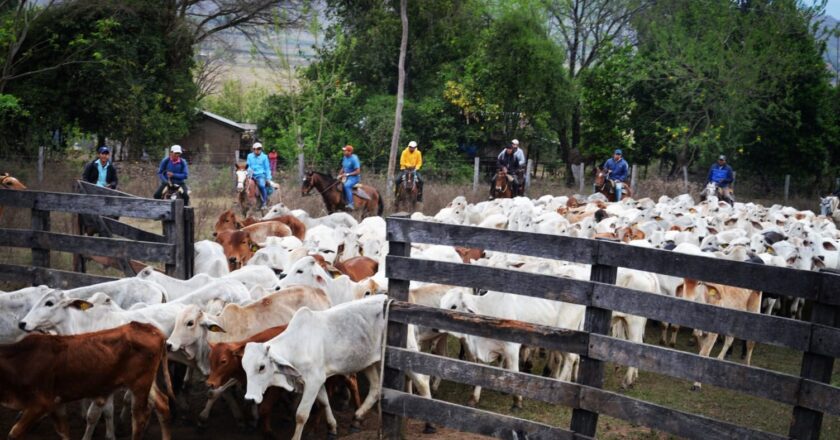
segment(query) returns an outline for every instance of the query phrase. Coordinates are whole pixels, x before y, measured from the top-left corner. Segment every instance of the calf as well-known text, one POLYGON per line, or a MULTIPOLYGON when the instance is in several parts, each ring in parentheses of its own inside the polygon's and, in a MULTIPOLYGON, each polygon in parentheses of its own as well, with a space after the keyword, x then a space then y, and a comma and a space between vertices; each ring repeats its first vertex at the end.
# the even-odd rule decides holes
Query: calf
MULTIPOLYGON (((207 385, 212 388, 218 388, 233 380, 243 384, 247 383, 246 374, 242 366, 242 359, 246 345, 251 342, 264 343, 277 336, 286 329, 287 324, 267 329, 244 340, 236 342, 211 344, 210 361, 210 374, 207 380, 207 385)), ((273 407, 280 395, 280 388, 270 387, 266 391, 263 402, 259 403, 258 412, 262 424, 262 428, 265 438, 273 438, 270 420, 270 414, 273 407)), ((339 382, 344 382, 350 391, 357 410, 361 405, 356 375, 340 376, 334 376, 327 379, 326 386, 328 391, 339 382)))
POLYGON ((350 258, 344 261, 337 261, 333 264, 329 264, 322 256, 318 254, 311 255, 325 271, 332 273, 336 271, 340 274, 347 275, 353 282, 359 282, 376 274, 378 270, 379 264, 377 261, 371 258, 362 256, 350 258))
POLYGON ((34 334, 17 343, 0 347, 0 389, 0 401, 6 407, 24 412, 8 434, 10 439, 21 439, 36 421, 46 414, 51 413, 58 433, 64 438, 70 438, 69 427, 60 405, 85 398, 103 399, 120 388, 128 388, 134 397, 132 408, 132 439, 141 439, 150 414, 149 401, 150 393, 161 422, 162 439, 170 439, 168 397, 172 397, 163 334, 152 325, 133 322, 123 326, 98 332, 72 336, 54 336, 34 334), (156 374, 162 373, 164 394, 154 390, 156 374))
MULTIPOLYGON (((246 399, 261 403, 267 387, 278 386, 292 392, 302 386, 302 396, 296 412, 296 427, 293 440, 299 440, 313 404, 316 399, 325 407, 330 434, 334 436, 337 432, 336 421, 332 413, 324 386, 327 377, 340 374, 349 374, 363 371, 370 384, 370 389, 362 405, 355 411, 353 427, 359 428, 361 419, 379 398, 380 388, 378 365, 381 359, 383 337, 386 326, 385 314, 386 296, 375 296, 370 298, 339 305, 324 311, 312 311, 304 307, 296 313, 285 332, 265 343, 248 343, 243 354, 242 365, 247 377, 246 399)), ((422 396, 430 398, 427 378, 407 371, 422 396)), ((409 330, 409 340, 413 336, 409 330)))

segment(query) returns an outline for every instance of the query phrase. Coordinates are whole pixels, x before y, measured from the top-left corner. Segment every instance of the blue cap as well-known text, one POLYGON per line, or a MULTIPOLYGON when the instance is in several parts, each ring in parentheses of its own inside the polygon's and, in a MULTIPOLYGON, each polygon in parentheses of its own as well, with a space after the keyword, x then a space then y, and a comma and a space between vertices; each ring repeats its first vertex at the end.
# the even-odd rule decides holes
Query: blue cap
POLYGON ((619 155, 623 155, 622 150, 620 149, 616 149, 614 152, 614 154, 619 155))
POLYGON ((106 146, 104 146, 99 148, 98 153, 110 153, 110 149, 106 146))

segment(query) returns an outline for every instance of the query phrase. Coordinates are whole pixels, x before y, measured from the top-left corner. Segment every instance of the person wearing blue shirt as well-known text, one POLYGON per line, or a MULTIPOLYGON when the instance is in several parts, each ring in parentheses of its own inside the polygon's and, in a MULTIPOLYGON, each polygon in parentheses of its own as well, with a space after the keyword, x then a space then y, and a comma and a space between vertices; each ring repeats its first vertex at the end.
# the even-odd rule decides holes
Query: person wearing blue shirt
POLYGON ((87 164, 83 172, 83 180, 101 187, 106 187, 112 189, 116 189, 118 183, 117 172, 110 159, 110 149, 106 146, 101 146, 98 151, 99 157, 93 161, 87 164))
POLYGON ((344 184, 344 194, 346 202, 346 209, 352 211, 354 207, 352 188, 360 182, 360 173, 361 171, 359 158, 353 153, 353 147, 350 145, 346 145, 342 148, 343 156, 341 163, 341 169, 338 176, 339 180, 346 177, 344 184))
POLYGON ((730 190, 729 186, 734 182, 734 176, 733 169, 727 164, 725 155, 720 155, 717 162, 711 166, 707 180, 708 183, 713 183, 720 189, 721 195, 724 200, 730 200, 730 190))
POLYGON ((262 144, 257 142, 252 145, 253 152, 249 153, 246 160, 246 168, 249 172, 250 176, 256 181, 261 195, 261 199, 258 209, 263 208, 268 201, 268 196, 267 181, 271 181, 272 178, 270 164, 267 155, 262 153, 262 144))
POLYGON ((161 161, 157 174, 161 183, 154 195, 155 200, 163 198, 163 191, 170 182, 180 186, 183 190, 184 205, 189 207, 189 191, 185 181, 188 179, 188 166, 186 160, 181 157, 183 151, 180 145, 173 145, 170 149, 170 155, 161 161))
POLYGON ((622 197, 623 186, 629 174, 629 166, 626 160, 623 159, 623 153, 621 149, 616 149, 612 158, 608 159, 604 164, 604 168, 609 172, 608 178, 615 184, 616 201, 620 201, 622 197))

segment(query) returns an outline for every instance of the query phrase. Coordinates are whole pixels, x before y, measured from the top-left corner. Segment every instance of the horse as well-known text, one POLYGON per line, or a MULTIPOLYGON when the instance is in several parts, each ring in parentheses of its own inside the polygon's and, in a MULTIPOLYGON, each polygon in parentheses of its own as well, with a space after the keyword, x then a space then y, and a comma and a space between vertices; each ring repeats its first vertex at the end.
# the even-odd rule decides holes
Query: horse
POLYGON ((712 197, 716 197, 718 200, 722 200, 730 204, 730 205, 734 203, 734 198, 732 194, 732 190, 731 188, 728 197, 723 197, 723 193, 722 188, 713 182, 709 182, 701 193, 700 197, 701 201, 705 201, 712 197))
POLYGON ((411 211, 414 211, 418 202, 418 196, 419 188, 415 179, 414 168, 406 168, 402 178, 396 188, 397 191, 394 203, 394 207, 396 211, 400 211, 400 207, 404 204, 408 206, 411 211))
MULTIPOLYGON (((613 181, 608 179, 609 172, 604 168, 595 167, 595 179, 594 183, 596 191, 602 194, 611 202, 616 202, 616 195, 613 181)), ((632 193, 629 185, 623 183, 622 194, 622 199, 632 197, 632 193)))
POLYGON ((825 197, 821 197, 820 206, 820 214, 829 218, 832 218, 835 222, 840 223, 840 209, 837 208, 840 207, 840 197, 830 195, 825 197))
POLYGON ((182 186, 168 181, 167 185, 162 192, 161 200, 169 200, 184 199, 184 190, 182 186))
POLYGON ((492 193, 492 199, 501 198, 514 198, 513 183, 508 177, 506 170, 500 168, 497 172, 494 178, 494 183, 492 193))
MULTIPOLYGON (((317 190, 322 197, 329 214, 345 209, 346 205, 344 199, 342 182, 328 174, 312 171, 307 171, 304 178, 301 189, 301 196, 308 196, 313 189, 317 190)), ((384 210, 383 201, 376 189, 371 186, 362 184, 359 184, 354 187, 354 205, 359 208, 362 214, 362 218, 372 215, 376 215, 381 216, 384 210)))
MULTIPOLYGON (((241 209, 243 217, 247 217, 249 211, 256 211, 259 204, 260 196, 258 187, 254 179, 248 177, 248 173, 244 164, 235 164, 235 173, 237 181, 236 187, 237 193, 237 201, 241 209)), ((269 203, 266 200, 266 205, 269 203)))
MULTIPOLYGON (((25 190, 28 188, 16 178, 11 176, 7 173, 2 174, 4 175, 0 175, 0 189, 19 190, 25 190)), ((2 217, 3 209, 0 205, 0 217, 2 217)))

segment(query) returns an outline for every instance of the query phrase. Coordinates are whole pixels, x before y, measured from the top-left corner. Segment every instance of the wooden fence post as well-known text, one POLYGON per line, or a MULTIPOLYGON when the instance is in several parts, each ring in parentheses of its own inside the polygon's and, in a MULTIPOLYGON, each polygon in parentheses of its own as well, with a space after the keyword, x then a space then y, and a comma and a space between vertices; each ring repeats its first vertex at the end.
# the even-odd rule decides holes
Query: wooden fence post
POLYGON ((840 177, 839 177, 835 179, 835 188, 834 186, 833 190, 837 190, 840 189, 840 177))
MULTIPOLYGON (((602 388, 604 375, 604 362, 585 356, 581 355, 578 384, 599 388, 602 388)), ((587 305, 585 316, 584 331, 590 334, 609 335, 612 311, 587 305)), ((598 420, 598 413, 577 408, 572 413, 570 429, 576 433, 586 436, 595 437, 598 420)), ((617 275, 617 267, 598 264, 592 264, 590 280, 607 284, 615 284, 617 275)), ((594 250, 595 261, 597 262, 600 246, 596 246, 594 250)))
POLYGON ((687 166, 682 166, 683 177, 684 181, 684 192, 688 194, 689 188, 687 166))
POLYGON ((175 245, 175 254, 174 263, 166 263, 165 268, 166 274, 173 277, 181 279, 185 279, 186 275, 184 260, 184 247, 185 243, 183 222, 184 218, 183 199, 177 199, 172 201, 171 207, 172 219, 163 221, 163 234, 166 239, 166 242, 175 245))
MULTIPOLYGON (((789 437, 799 440, 819 440, 823 416, 822 412, 794 405, 792 419, 789 431, 789 437)), ((820 355, 808 351, 803 353, 800 375, 803 379, 808 379, 824 383, 830 383, 834 364, 834 358, 830 356, 820 355)), ((838 307, 823 303, 817 300, 814 304, 811 312, 812 334, 815 326, 812 324, 818 324, 833 327, 840 325, 838 321, 838 307)), ((840 280, 839 274, 836 280, 824 280, 820 288, 820 298, 831 289, 836 289, 837 284, 840 280)))
POLYGON ((582 161, 579 165, 579 175, 580 179, 579 184, 579 194, 583 194, 584 192, 585 176, 584 172, 585 170, 585 165, 582 161))
POLYGON ((474 161, 474 166, 473 187, 473 192, 476 192, 478 190, 478 186, 480 169, 480 158, 475 156, 474 161))
POLYGON ((37 179, 39 183, 43 183, 44 173, 45 151, 45 146, 39 146, 38 150, 37 173, 37 179))
POLYGON ((185 207, 183 210, 184 216, 183 220, 184 238, 184 264, 185 280, 194 277, 194 261, 195 253, 194 248, 195 238, 194 219, 195 219, 193 207, 185 207))
POLYGON ((786 176, 785 174, 784 191, 784 198, 785 202, 787 202, 789 197, 790 175, 788 173, 786 176))
MULTIPOLYGON (((401 440, 403 431, 403 419, 395 414, 382 413, 382 426, 383 438, 391 440, 401 440)), ((388 322, 387 339, 387 345, 399 347, 406 347, 407 339, 407 327, 404 323, 388 322)), ((391 299, 402 301, 408 301, 409 286, 410 280, 396 279, 388 275, 388 294, 391 299)), ((402 391, 404 390, 404 372, 386 366, 383 373, 383 388, 387 388, 402 391)), ((389 240, 389 256, 410 257, 411 243, 393 241, 389 240)), ((408 218, 407 214, 391 216, 401 218, 408 218)))
POLYGON ((525 180, 525 188, 526 190, 530 188, 531 180, 531 175, 533 171, 533 160, 528 158, 527 162, 525 180))
MULTIPOLYGON (((33 208, 31 211, 31 229, 34 231, 50 231, 50 211, 42 210, 33 208)), ((32 265, 38 267, 50 268, 50 250, 38 247, 34 247, 31 249, 32 257, 32 265)), ((42 272, 36 272, 36 273, 33 285, 45 284, 45 280, 40 279, 42 272)))
POLYGON ((303 181, 305 173, 305 159, 304 154, 305 153, 301 152, 298 155, 298 184, 303 181))
POLYGON ((632 194, 634 198, 638 199, 636 192, 637 186, 637 166, 633 164, 631 172, 631 184, 630 189, 632 194))
POLYGON ((735 187, 735 183, 737 182, 737 172, 735 171, 733 171, 733 181, 730 186, 730 189, 734 191, 735 187))

